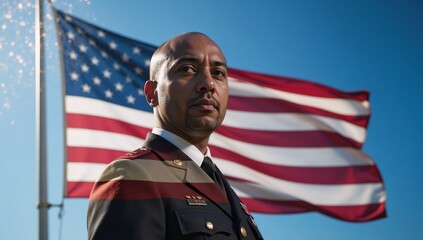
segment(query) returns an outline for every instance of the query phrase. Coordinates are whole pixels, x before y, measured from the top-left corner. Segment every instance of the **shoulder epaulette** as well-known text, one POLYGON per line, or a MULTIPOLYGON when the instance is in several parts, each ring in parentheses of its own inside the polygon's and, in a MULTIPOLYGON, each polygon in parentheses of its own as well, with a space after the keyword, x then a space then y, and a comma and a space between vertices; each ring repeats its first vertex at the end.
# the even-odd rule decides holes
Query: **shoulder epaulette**
POLYGON ((142 147, 130 152, 129 152, 118 158, 119 159, 136 159, 141 157, 151 152, 151 149, 146 147, 142 147))

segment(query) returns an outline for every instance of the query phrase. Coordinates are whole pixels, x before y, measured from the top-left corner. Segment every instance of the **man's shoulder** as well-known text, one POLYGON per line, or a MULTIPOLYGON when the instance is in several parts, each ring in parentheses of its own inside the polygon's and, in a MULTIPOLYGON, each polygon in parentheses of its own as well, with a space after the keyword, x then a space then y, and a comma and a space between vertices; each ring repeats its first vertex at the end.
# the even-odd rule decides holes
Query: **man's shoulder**
POLYGON ((150 148, 142 147, 130 152, 129 152, 117 158, 109 163, 103 172, 102 175, 98 181, 102 182, 106 182, 112 180, 117 180, 115 179, 123 180, 150 179, 149 176, 148 171, 151 167, 151 164, 145 164, 148 163, 153 163, 153 165, 160 161, 155 161, 160 159, 150 148))

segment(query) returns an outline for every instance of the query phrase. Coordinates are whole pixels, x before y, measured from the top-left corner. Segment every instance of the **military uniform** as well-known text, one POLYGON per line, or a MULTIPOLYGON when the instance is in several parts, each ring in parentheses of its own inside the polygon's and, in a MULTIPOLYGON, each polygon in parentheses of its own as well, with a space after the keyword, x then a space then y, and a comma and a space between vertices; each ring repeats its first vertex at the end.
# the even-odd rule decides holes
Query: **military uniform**
POLYGON ((161 137, 150 133, 147 137, 144 147, 125 155, 111 163, 103 173, 94 187, 90 197, 88 213, 88 229, 89 239, 96 240, 101 239, 148 240, 171 240, 217 239, 221 240, 250 239, 263 239, 249 211, 230 187, 225 178, 224 182, 226 191, 222 191, 201 168, 179 149, 161 137))

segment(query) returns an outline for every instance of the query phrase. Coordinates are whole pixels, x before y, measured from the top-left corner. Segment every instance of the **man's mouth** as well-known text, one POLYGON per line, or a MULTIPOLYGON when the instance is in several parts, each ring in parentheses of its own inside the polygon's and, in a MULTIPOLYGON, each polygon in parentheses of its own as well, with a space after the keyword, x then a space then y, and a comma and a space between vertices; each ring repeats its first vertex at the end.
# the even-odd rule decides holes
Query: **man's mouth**
POLYGON ((192 107, 202 110, 208 111, 212 111, 217 109, 217 102, 212 99, 202 99, 195 101, 192 105, 192 107))

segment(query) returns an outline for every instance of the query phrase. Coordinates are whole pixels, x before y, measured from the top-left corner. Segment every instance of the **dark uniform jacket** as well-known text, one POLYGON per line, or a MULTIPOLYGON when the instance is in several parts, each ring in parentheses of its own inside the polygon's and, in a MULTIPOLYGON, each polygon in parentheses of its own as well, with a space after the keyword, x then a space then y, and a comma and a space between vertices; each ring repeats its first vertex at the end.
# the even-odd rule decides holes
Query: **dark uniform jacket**
POLYGON ((88 212, 88 231, 89 239, 102 240, 110 239, 129 240, 171 240, 212 239, 227 240, 242 239, 263 239, 249 211, 224 179, 226 194, 198 165, 172 144, 159 136, 152 134, 148 134, 144 147, 127 154, 114 161, 107 167, 94 187, 90 196, 88 212))

